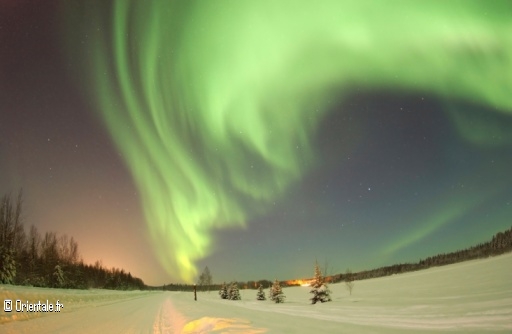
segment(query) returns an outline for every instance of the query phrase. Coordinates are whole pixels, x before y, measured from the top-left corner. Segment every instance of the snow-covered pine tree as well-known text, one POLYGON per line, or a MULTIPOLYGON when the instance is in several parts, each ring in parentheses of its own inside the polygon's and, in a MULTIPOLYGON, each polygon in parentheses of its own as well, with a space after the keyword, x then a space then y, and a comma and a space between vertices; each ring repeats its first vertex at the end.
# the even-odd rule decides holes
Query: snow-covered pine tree
POLYGON ((310 300, 312 301, 312 305, 319 301, 323 303, 324 302, 331 301, 330 295, 331 291, 328 288, 324 281, 324 277, 322 275, 321 271, 317 262, 316 261, 315 268, 315 275, 313 283, 311 284, 312 290, 309 292, 314 295, 310 300))
POLYGON ((257 294, 257 300, 266 300, 265 291, 264 293, 263 287, 260 283, 257 294))
POLYGON ((54 269, 53 276, 53 287, 55 287, 60 288, 65 287, 66 283, 64 273, 60 265, 58 264, 57 264, 54 269))
POLYGON ((237 282, 232 282, 230 286, 229 293, 229 299, 232 300, 241 300, 241 298, 237 282))
POLYGON ((273 285, 270 285, 269 288, 268 297, 270 301, 274 301, 273 289, 273 285))
POLYGON ((270 299, 276 303, 283 303, 285 298, 286 298, 283 292, 278 280, 276 279, 273 284, 271 288, 271 295, 270 299))
POLYGON ((16 263, 13 249, 9 249, 3 245, 0 246, 0 284, 14 284, 14 280, 16 276, 16 263))
POLYGON ((229 295, 228 293, 228 289, 226 284, 225 281, 222 285, 220 291, 219 289, 219 294, 221 298, 222 299, 228 299, 229 295))

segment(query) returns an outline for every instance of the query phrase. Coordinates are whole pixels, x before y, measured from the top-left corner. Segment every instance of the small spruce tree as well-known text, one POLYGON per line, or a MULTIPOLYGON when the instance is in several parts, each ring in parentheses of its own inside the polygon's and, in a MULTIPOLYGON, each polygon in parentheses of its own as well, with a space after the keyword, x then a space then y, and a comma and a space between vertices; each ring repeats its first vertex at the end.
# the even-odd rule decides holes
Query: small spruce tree
POLYGON ((229 289, 228 294, 229 292, 229 299, 232 300, 241 300, 241 298, 237 282, 232 282, 229 289))
POLYGON ((221 299, 228 299, 229 295, 228 293, 228 289, 226 284, 225 281, 222 285, 220 291, 219 289, 219 294, 221 299))
POLYGON ((271 295, 270 299, 276 303, 283 303, 285 298, 286 298, 283 292, 278 280, 276 279, 273 284, 271 288, 270 297, 271 295))
POLYGON ((312 301, 312 305, 319 301, 323 303, 331 300, 330 295, 331 291, 328 288, 324 281, 324 277, 322 275, 321 271, 317 262, 316 261, 315 268, 315 275, 313 283, 311 284, 312 290, 309 292, 314 295, 310 300, 312 301))
POLYGON ((264 293, 263 287, 260 283, 257 294, 257 300, 266 300, 265 291, 264 293))

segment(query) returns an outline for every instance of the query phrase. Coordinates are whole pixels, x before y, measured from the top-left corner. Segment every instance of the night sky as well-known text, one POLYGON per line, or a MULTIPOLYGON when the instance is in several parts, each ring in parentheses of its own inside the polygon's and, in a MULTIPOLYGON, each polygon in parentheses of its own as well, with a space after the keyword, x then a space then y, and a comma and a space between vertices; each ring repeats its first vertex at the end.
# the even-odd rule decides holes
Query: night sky
POLYGON ((0 195, 23 190, 25 228, 34 225, 42 232, 51 231, 75 237, 85 262, 103 261, 104 266, 122 268, 152 285, 174 282, 193 282, 207 264, 216 283, 227 280, 289 279, 312 276, 314 261, 328 265, 331 273, 362 270, 402 262, 414 262, 431 255, 453 251, 488 240, 495 233, 512 226, 512 26, 510 1, 353 2, 323 1, 319 4, 281 1, 138 2, 134 1, 2 1, 0 8, 0 195))

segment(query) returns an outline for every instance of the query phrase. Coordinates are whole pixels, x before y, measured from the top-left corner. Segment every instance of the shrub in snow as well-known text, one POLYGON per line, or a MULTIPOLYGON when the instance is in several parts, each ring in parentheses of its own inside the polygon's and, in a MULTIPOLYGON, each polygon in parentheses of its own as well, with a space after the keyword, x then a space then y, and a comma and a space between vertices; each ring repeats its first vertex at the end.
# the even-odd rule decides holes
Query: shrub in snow
POLYGON ((227 287, 225 281, 222 285, 220 291, 219 289, 219 294, 222 300, 223 299, 228 299, 229 296, 227 287))
POLYGON ((257 294, 257 300, 266 300, 265 291, 264 293, 263 287, 260 283, 257 294))
POLYGON ((315 303, 319 301, 323 303, 324 302, 331 301, 330 294, 331 293, 324 281, 324 278, 321 273, 318 263, 315 264, 315 275, 314 280, 311 285, 312 289, 310 292, 314 296, 310 299, 312 302, 312 304, 317 304, 315 303))
POLYGON ((286 298, 279 283, 277 279, 276 279, 273 284, 271 288, 270 297, 270 299, 276 303, 283 303, 285 298, 286 298))

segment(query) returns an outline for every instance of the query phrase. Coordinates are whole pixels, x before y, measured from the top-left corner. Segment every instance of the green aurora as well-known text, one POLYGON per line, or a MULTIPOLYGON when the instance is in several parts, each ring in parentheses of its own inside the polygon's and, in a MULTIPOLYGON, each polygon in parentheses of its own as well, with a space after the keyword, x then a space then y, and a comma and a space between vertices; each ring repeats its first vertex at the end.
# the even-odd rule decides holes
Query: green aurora
MULTIPOLYGON (((146 219, 156 254, 170 275, 190 283, 197 275, 196 263, 214 250, 213 229, 244 228, 248 220, 265 212, 268 204, 277 199, 317 163, 312 137, 331 106, 358 89, 421 92, 440 98, 477 104, 508 118, 512 109, 512 7, 509 1, 465 1, 320 1, 142 1, 115 0, 109 16, 95 12, 94 5, 89 5, 99 27, 93 42, 87 73, 89 90, 140 191, 146 219)), ((450 107, 445 108, 462 137, 475 145, 508 145, 512 142, 511 133, 499 122, 487 122, 475 113, 450 107), (489 131, 502 133, 501 142, 489 141, 489 131)), ((458 199, 455 207, 446 203, 405 239, 401 237, 384 251, 392 252, 419 240, 471 207, 458 199)))

